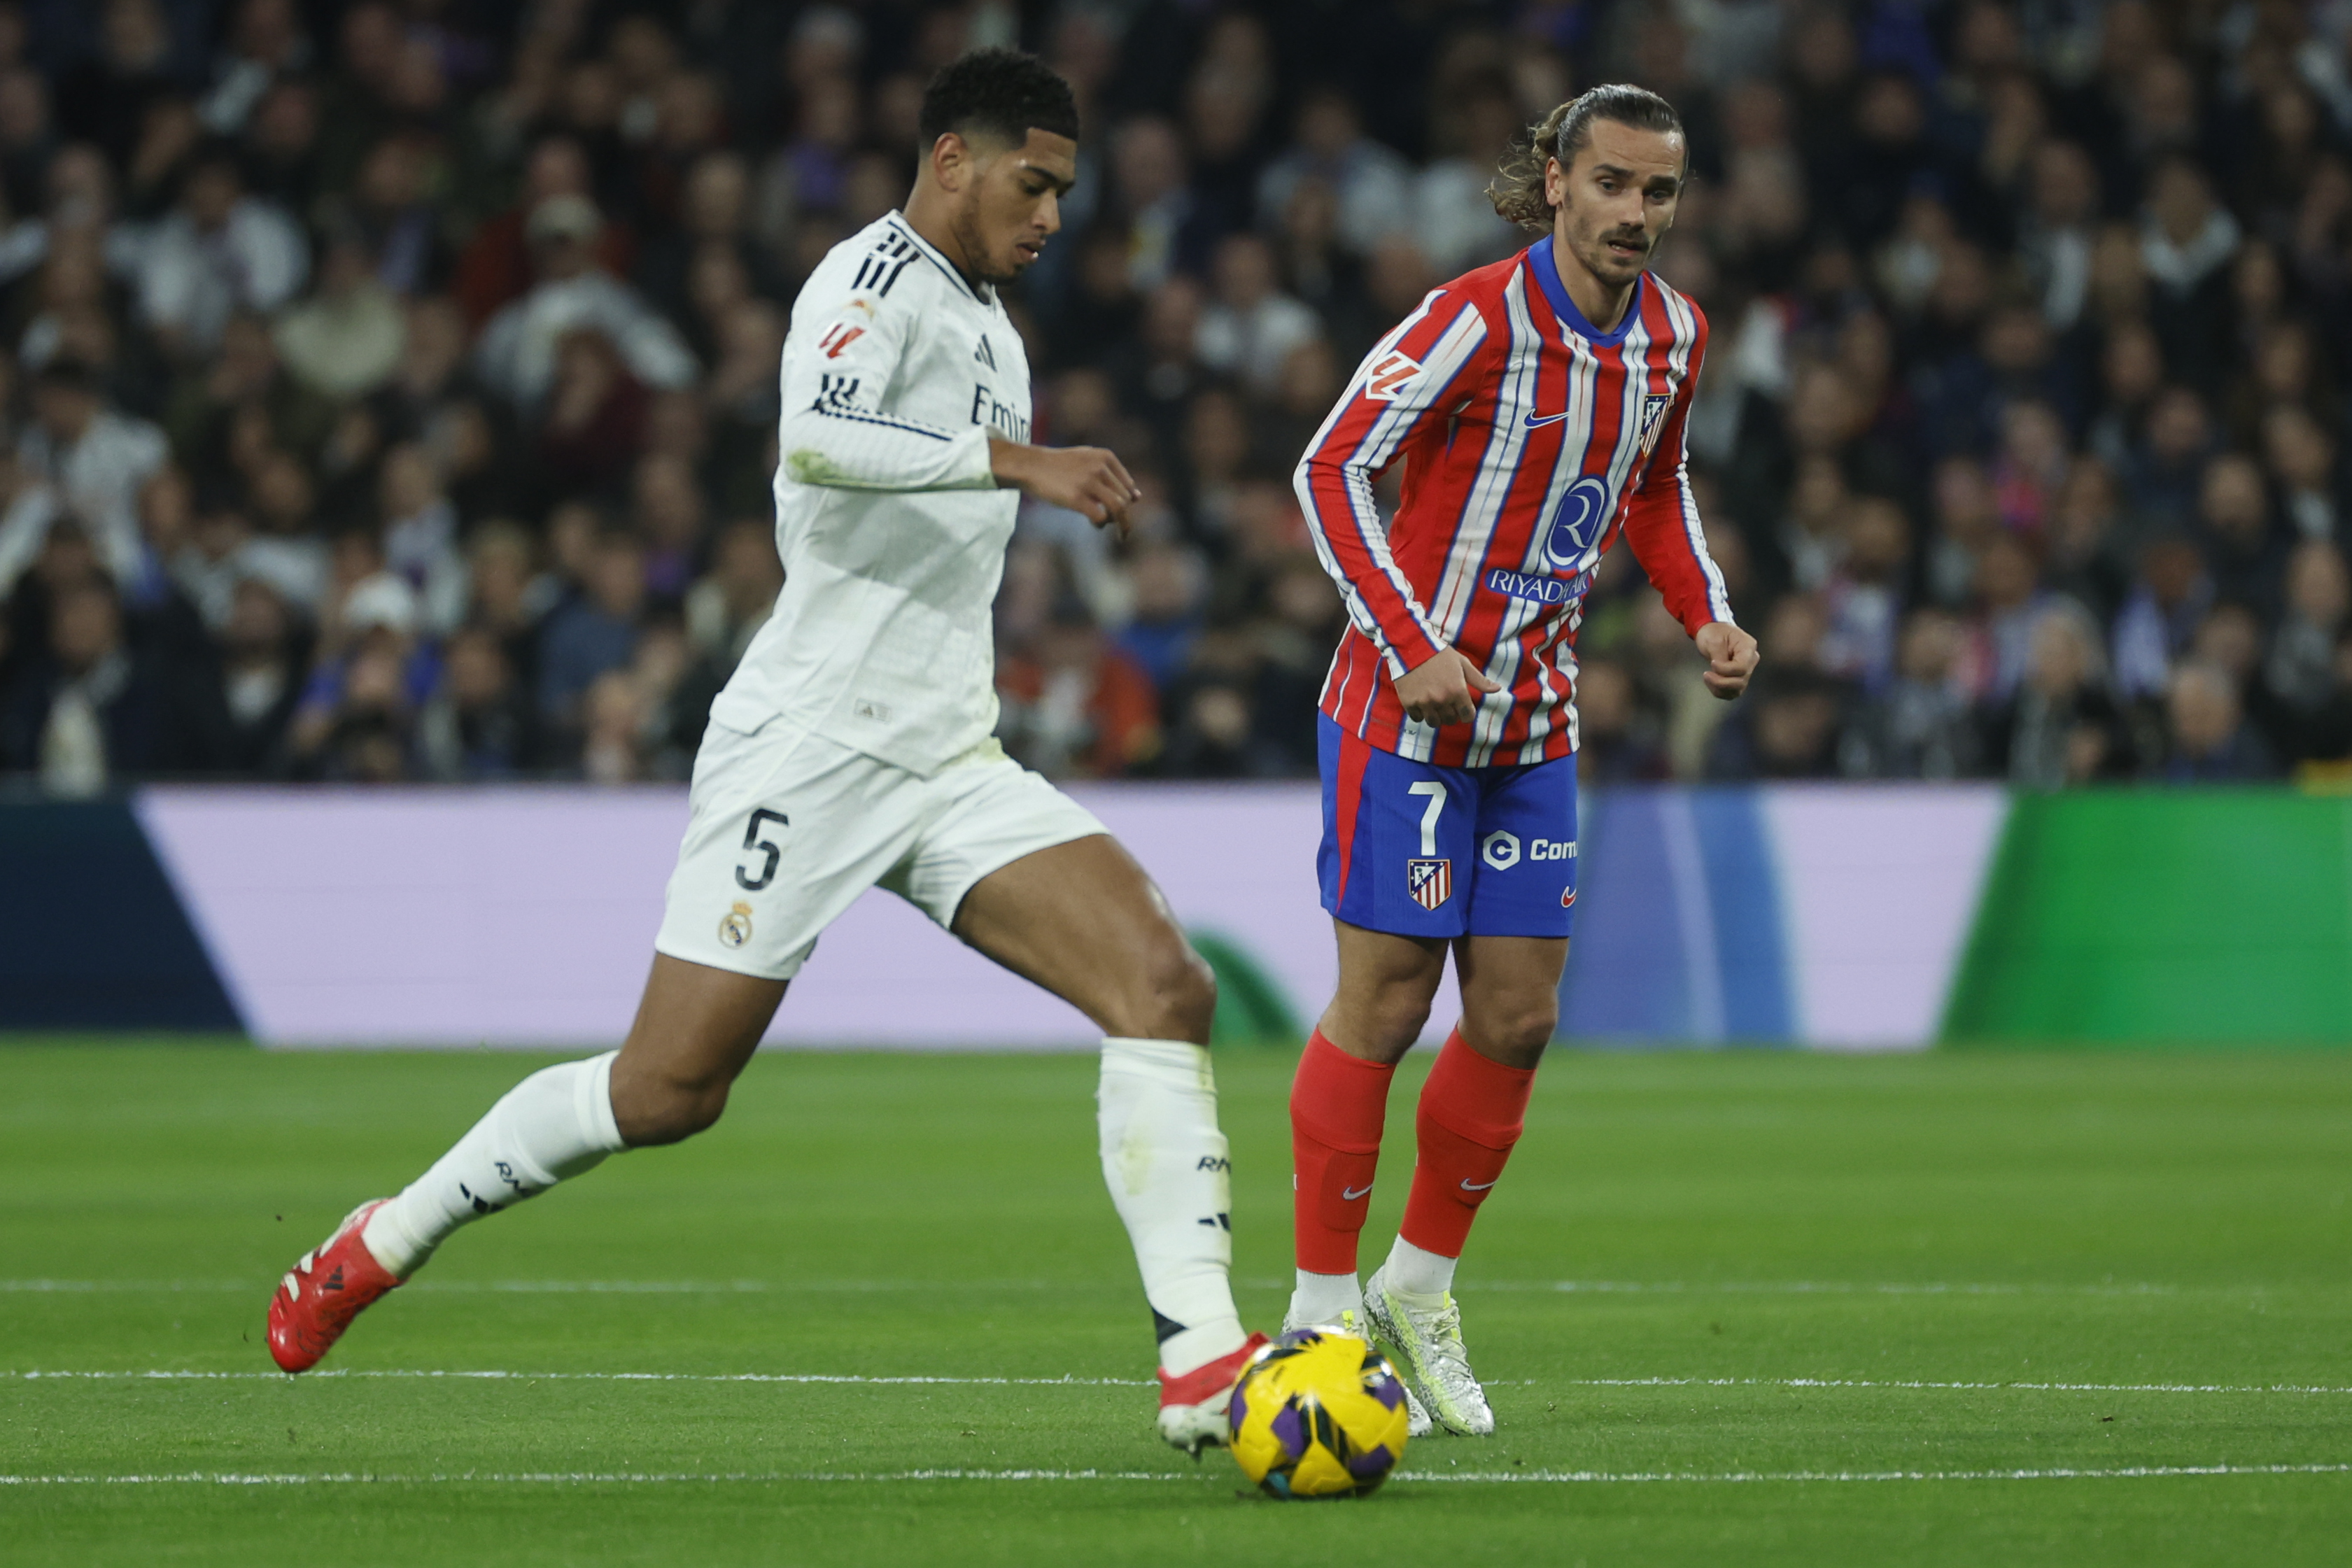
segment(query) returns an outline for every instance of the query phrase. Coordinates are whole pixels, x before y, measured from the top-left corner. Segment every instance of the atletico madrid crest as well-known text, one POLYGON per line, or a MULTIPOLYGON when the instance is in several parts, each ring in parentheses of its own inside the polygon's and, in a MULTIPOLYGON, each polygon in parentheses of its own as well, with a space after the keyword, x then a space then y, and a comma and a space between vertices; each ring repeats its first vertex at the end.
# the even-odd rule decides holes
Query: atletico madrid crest
POLYGON ((1651 450, 1655 441, 1663 417, 1672 403, 1672 394, 1650 394, 1644 398, 1641 417, 1640 440, 1641 448, 1645 454, 1651 450))
POLYGON ((1451 859, 1409 859, 1407 864, 1408 894, 1425 910, 1434 911, 1446 902, 1451 893, 1451 859))

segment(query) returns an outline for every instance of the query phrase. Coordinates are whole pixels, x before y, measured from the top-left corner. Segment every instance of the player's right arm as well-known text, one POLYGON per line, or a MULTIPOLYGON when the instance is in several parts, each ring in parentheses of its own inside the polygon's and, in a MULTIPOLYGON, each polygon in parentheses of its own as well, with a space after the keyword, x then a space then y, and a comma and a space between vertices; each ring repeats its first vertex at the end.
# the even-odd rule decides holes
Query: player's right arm
MULTIPOLYGON (((816 310, 798 311, 782 358, 778 462, 787 478, 806 486, 878 492, 913 492, 991 488, 994 483, 990 461, 989 429, 979 423, 958 430, 883 411, 882 401, 908 350, 916 314, 904 297, 896 300, 876 290, 856 290, 816 310)), ((829 281, 821 275, 809 284, 809 293, 826 287, 829 281)))
POLYGON ((1424 424, 1452 417, 1466 401, 1491 356, 1490 331, 1473 300, 1441 287, 1371 350, 1296 469, 1295 485, 1319 559, 1339 586, 1353 623, 1377 646, 1409 716, 1433 725, 1465 721, 1475 708, 1473 694, 1500 687, 1448 645, 1396 560, 1389 532, 1374 501, 1374 483, 1424 424))
MULTIPOLYGON (((782 361, 779 460, 787 478, 818 487, 903 493, 1016 486, 1099 523, 1121 518, 1139 494, 1117 456, 1100 448, 1045 448, 1006 441, 980 423, 957 430, 884 411, 881 395, 899 373, 916 314, 908 301, 871 289, 852 291, 831 308, 797 316, 782 361)), ((811 292, 825 286, 823 278, 811 281, 811 292)))

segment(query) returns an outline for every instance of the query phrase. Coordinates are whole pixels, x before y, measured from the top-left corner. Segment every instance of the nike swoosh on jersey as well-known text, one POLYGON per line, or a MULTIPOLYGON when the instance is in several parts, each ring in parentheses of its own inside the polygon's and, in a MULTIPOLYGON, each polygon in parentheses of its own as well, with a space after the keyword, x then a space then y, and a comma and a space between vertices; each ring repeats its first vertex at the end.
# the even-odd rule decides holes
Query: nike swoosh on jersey
POLYGON ((1480 1184, 1474 1184, 1463 1178, 1459 1184, 1462 1190, 1474 1192, 1486 1190, 1495 1186, 1499 1178, 1480 1184))
POLYGON ((1348 1188, 1343 1186, 1342 1196, 1343 1201, 1354 1201, 1369 1194, 1372 1189, 1372 1184, 1368 1184, 1360 1188, 1348 1188))
POLYGON ((1531 412, 1525 416, 1525 425, 1529 428, 1535 428, 1565 420, 1569 415, 1567 412, 1540 415, 1531 412))

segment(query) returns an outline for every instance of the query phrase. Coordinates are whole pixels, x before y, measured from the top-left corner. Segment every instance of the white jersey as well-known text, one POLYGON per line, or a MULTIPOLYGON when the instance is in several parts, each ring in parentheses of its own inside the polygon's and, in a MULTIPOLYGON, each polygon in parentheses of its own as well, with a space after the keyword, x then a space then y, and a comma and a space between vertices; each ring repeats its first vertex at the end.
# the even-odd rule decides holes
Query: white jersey
POLYGON ((782 352, 779 464, 774 484, 778 549, 787 579, 775 608, 712 708, 713 718, 748 733, 772 718, 926 776, 992 737, 996 718, 992 613, 1019 498, 992 481, 988 439, 1028 440, 1032 391, 1024 345, 990 285, 971 285, 896 211, 833 249, 799 293, 782 352))

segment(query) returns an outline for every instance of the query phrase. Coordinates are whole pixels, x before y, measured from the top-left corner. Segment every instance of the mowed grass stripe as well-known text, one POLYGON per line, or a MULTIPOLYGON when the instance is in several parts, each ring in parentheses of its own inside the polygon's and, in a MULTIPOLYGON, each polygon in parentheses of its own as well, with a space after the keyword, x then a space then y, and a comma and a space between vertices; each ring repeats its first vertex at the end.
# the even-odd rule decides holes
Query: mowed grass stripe
MULTIPOLYGON (((1662 1281, 1484 1279, 1465 1283, 1462 1293, 1474 1297, 1482 1292, 1546 1292, 1568 1294, 2052 1296, 2140 1296, 2182 1294, 2179 1285, 2152 1283, 2105 1284, 1916 1281, 1862 1282, 1828 1281, 1662 1281)), ((426 1278, 413 1281, 403 1289, 430 1293, 615 1294, 891 1293, 937 1291, 937 1281, 916 1280, 723 1281, 546 1280, 464 1281, 426 1278)), ((0 1293, 241 1293, 257 1289, 253 1281, 205 1280, 0 1280, 0 1293)), ((1082 1288, 1066 1281, 1038 1280, 960 1281, 957 1288, 965 1292, 1050 1291, 1066 1294, 1078 1288, 1124 1291, 1125 1282, 1097 1281, 1082 1288)), ((1286 1280, 1243 1279, 1234 1284, 1244 1290, 1288 1290, 1286 1280)), ((2260 1284, 2193 1287, 2229 1294, 2264 1290, 2260 1284)))
MULTIPOLYGON (((824 1374, 706 1374, 574 1371, 528 1372, 494 1369, 362 1369, 316 1370, 300 1375, 305 1383, 333 1379, 445 1379, 528 1382, 562 1381, 656 1383, 1056 1387, 1156 1387, 1156 1380, 1089 1377, 1070 1375, 1050 1377, 960 1375, 824 1374)), ((169 1381, 260 1380, 285 1383, 292 1375, 273 1371, 153 1370, 33 1371, 0 1374, 19 1380, 169 1381)))
MULTIPOLYGON (((1488 1387, 1675 1388, 1777 1388, 1795 1390, 1850 1390, 2352 1396, 2352 1386, 2284 1384, 2252 1385, 1894 1379, 1654 1376, 1635 1378, 1486 1379, 1488 1387)), ((608 1371, 522 1371, 500 1369, 362 1369, 321 1370, 302 1375, 305 1382, 341 1378, 801 1385, 1138 1387, 1156 1386, 1154 1380, 1064 1375, 1043 1377, 832 1374, 707 1374, 608 1371)), ((268 1371, 174 1369, 33 1370, 0 1372, 0 1377, 22 1380, 178 1381, 247 1380, 285 1381, 290 1375, 268 1371)))
MULTIPOLYGON (((92 1475, 0 1475, 0 1486, 195 1485, 242 1486, 374 1485, 483 1485, 860 1484, 956 1481, 1198 1481, 1202 1472, 1075 1469, 978 1469, 956 1468, 875 1472, 558 1472, 387 1474, 215 1473, 92 1475)), ((1786 1484, 2135 1479, 2198 1477, 2325 1475, 2352 1473, 2352 1463, 1985 1469, 1973 1470, 1631 1472, 1541 1470, 1397 1472, 1392 1483, 1481 1484, 1786 1484)))

